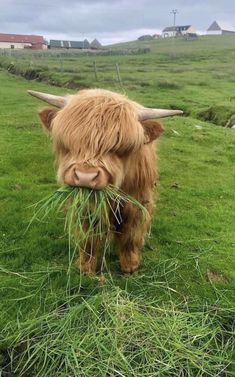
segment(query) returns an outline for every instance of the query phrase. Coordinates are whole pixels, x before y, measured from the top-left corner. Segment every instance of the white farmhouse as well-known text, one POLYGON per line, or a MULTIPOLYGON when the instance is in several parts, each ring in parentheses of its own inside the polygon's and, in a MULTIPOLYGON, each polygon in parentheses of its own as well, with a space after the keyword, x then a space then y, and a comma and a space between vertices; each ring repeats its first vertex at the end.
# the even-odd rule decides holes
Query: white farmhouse
POLYGON ((195 28, 191 25, 185 25, 181 26, 174 26, 166 27, 162 32, 162 37, 164 38, 168 37, 183 36, 187 34, 192 34, 196 33, 196 32, 195 28))

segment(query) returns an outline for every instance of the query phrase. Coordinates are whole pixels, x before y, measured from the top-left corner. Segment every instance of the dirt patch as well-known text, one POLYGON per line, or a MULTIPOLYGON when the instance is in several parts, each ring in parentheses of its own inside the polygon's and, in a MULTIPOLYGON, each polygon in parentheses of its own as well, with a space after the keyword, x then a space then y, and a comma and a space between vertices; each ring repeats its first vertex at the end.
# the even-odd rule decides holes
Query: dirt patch
POLYGON ((181 85, 177 82, 169 80, 160 80, 156 82, 157 87, 163 89, 177 89, 182 88, 182 85, 181 85))
POLYGON ((207 277, 209 281, 216 283, 223 283, 227 282, 227 280, 223 274, 219 272, 210 270, 207 270, 207 277))

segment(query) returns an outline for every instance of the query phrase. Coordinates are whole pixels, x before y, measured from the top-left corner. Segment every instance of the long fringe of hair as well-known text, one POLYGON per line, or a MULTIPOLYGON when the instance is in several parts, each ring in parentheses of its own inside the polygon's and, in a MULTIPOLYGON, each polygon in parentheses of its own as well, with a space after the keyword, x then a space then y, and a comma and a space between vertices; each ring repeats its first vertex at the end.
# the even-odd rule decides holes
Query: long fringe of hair
POLYGON ((71 149, 74 155, 81 156, 86 160, 97 158, 104 155, 109 152, 123 153, 137 150, 144 141, 144 131, 137 118, 137 104, 126 97, 120 94, 100 89, 80 91, 77 95, 72 96, 66 108, 59 111, 53 123, 52 132, 52 136, 55 148, 58 152, 59 148, 71 149))

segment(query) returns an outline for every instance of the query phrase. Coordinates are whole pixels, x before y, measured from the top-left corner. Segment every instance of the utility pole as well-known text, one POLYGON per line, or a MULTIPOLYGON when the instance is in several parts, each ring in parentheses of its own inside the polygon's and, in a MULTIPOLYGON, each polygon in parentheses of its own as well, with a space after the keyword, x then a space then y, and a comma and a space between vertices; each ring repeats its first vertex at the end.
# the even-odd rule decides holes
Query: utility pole
POLYGON ((175 26, 176 24, 176 15, 178 12, 178 10, 176 9, 174 9, 169 13, 173 14, 173 19, 174 33, 174 37, 176 34, 175 26))

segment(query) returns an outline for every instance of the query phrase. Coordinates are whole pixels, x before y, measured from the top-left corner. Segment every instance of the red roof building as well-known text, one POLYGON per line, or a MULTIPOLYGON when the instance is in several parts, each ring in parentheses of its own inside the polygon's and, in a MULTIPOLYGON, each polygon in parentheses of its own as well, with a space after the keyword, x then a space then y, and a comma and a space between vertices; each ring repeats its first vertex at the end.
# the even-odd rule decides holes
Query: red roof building
POLYGON ((44 39, 43 36, 35 35, 26 35, 10 34, 0 33, 0 48, 28 48, 43 49, 46 44, 44 39))

